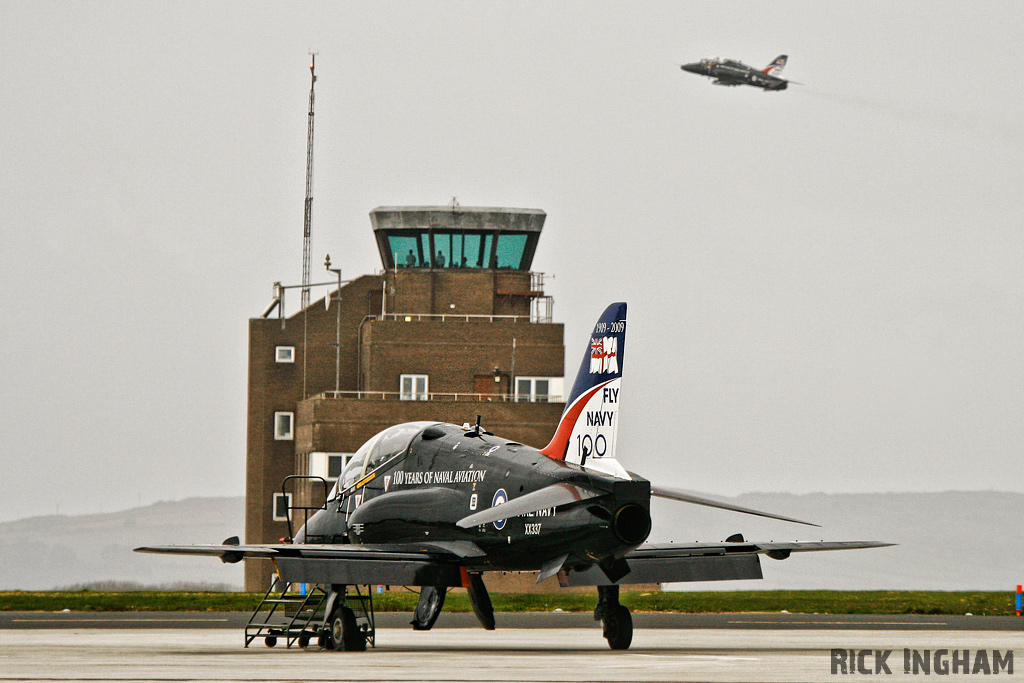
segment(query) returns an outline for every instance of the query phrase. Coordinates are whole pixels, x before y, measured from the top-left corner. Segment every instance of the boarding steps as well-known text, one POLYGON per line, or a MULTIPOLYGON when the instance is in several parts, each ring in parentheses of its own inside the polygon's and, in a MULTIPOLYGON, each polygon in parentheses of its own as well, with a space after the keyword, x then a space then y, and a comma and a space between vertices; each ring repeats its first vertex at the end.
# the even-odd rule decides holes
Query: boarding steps
POLYGON ((263 637, 267 646, 272 647, 276 645, 279 638, 285 638, 286 645, 289 649, 296 641, 300 647, 306 647, 309 642, 322 636, 325 622, 324 607, 328 594, 319 586, 313 584, 305 594, 298 591, 298 586, 276 578, 247 623, 245 630, 245 647, 249 646, 253 640, 263 637))
MULTIPOLYGON (((284 638, 287 649, 296 644, 304 649, 313 640, 322 647, 329 647, 329 642, 326 610, 329 594, 325 587, 315 584, 307 584, 308 590, 301 592, 298 585, 276 578, 253 613, 245 629, 245 648, 261 636, 268 647, 274 647, 280 638, 284 638)), ((353 610, 356 626, 368 645, 374 647, 375 625, 371 587, 367 585, 365 593, 357 586, 346 586, 344 602, 336 601, 353 610)))

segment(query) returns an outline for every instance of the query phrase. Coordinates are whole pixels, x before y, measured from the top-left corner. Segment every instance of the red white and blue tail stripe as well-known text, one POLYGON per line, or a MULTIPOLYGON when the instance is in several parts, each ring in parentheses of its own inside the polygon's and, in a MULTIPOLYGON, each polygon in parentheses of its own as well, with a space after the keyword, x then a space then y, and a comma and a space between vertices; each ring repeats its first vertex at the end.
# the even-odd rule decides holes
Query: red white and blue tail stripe
POLYGON ((762 70, 763 73, 774 76, 778 76, 786 64, 788 59, 788 55, 780 55, 762 70))
POLYGON ((560 459, 596 470, 612 469, 616 474, 625 474, 615 460, 619 400, 625 345, 626 317, 626 303, 619 302, 609 306, 600 317, 594 328, 556 431, 550 443, 540 451, 553 459, 560 459))

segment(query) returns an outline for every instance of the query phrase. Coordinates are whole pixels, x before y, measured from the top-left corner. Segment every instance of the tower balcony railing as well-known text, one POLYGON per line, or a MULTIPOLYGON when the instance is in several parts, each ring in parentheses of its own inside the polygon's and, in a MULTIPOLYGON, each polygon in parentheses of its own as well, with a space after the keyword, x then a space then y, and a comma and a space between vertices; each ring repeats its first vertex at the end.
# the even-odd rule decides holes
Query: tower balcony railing
POLYGON ((440 314, 410 313, 385 313, 377 315, 369 315, 368 319, 403 322, 419 322, 423 321, 438 322, 482 322, 486 323, 501 322, 519 322, 528 323, 545 321, 535 320, 534 315, 501 315, 444 313, 440 314))
POLYGON ((428 401, 449 402, 470 401, 493 402, 552 403, 564 401, 561 395, 523 395, 462 392, 429 392, 413 393, 382 391, 353 391, 325 391, 310 397, 314 399, 342 399, 346 398, 362 400, 401 401, 428 401))

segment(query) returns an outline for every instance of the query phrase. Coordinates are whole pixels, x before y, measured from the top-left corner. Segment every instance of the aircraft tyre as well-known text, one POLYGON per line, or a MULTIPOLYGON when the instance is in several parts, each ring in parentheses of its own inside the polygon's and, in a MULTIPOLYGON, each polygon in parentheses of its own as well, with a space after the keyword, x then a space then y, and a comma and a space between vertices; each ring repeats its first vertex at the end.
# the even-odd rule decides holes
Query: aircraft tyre
POLYGON ((633 629, 631 615, 627 607, 619 605, 610 608, 602 621, 603 634, 612 650, 625 650, 629 648, 632 639, 633 629))
POLYGON ((444 603, 447 587, 443 586, 436 587, 432 586, 422 586, 417 606, 415 610, 412 625, 414 630, 430 630, 438 618, 444 603))
POLYGON ((364 633, 359 630, 353 610, 342 605, 334 610, 328 622, 328 643, 331 649, 349 651, 366 651, 366 638, 364 633))
POLYGON ((478 620, 486 630, 495 630, 495 620, 493 606, 488 592, 481 575, 479 572, 468 573, 469 581, 467 591, 473 611, 478 620))
POLYGON ((344 626, 342 612, 342 608, 335 608, 327 622, 327 643, 328 649, 335 650, 344 650, 343 639, 344 626))

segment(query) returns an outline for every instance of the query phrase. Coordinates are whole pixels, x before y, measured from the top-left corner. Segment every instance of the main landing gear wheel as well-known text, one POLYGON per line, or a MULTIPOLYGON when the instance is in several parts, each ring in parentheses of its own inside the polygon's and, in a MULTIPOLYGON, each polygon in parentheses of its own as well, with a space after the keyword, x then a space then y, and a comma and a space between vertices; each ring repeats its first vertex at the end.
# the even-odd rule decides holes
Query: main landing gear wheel
POLYGON ((438 618, 444 603, 447 587, 443 586, 436 587, 432 586, 422 586, 417 606, 415 610, 412 625, 414 630, 430 630, 438 618))
POLYGON ((602 622, 604 636, 612 650, 627 650, 631 643, 633 630, 631 617, 629 609, 619 603, 619 585, 600 585, 598 589, 598 600, 594 613, 594 619, 602 622))
POLYGON ((610 608, 602 620, 603 634, 612 650, 627 650, 631 643, 633 632, 632 619, 628 608, 620 604, 610 608))
POLYGON ((342 605, 334 610, 328 622, 328 643, 331 649, 349 651, 366 651, 366 635, 359 629, 353 610, 342 605))

